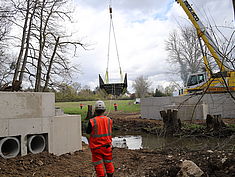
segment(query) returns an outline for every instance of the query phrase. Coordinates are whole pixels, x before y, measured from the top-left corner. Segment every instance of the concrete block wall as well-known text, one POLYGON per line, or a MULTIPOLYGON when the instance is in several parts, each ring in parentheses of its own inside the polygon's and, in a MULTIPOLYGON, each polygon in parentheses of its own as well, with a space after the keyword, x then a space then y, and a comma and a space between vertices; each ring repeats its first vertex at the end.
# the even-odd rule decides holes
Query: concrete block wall
POLYGON ((51 153, 59 155, 64 153, 73 152, 81 149, 81 119, 80 115, 71 116, 60 113, 59 116, 55 116, 55 98, 53 93, 41 93, 19 92, 0 92, 0 139, 7 137, 15 137, 19 138, 20 142, 20 155, 26 155, 28 152, 28 148, 27 144, 29 135, 34 135, 43 134, 47 136, 47 150, 51 153))
POLYGON ((189 96, 167 97, 154 97, 141 99, 141 117, 144 118, 161 120, 162 119, 160 115, 160 110, 173 109, 179 109, 178 115, 181 119, 182 120, 190 120, 192 117, 192 112, 197 102, 198 104, 195 111, 195 114, 193 118, 194 119, 206 119, 206 115, 209 114, 215 115, 220 113, 223 118, 235 118, 235 100, 233 100, 229 94, 206 94, 201 100, 201 95, 193 96, 189 96))
MULTIPOLYGON (((181 105, 183 106, 178 107, 178 105, 174 105, 176 104, 172 105, 168 105, 162 108, 161 110, 176 109, 178 110, 178 115, 176 116, 182 120, 191 120, 191 119, 195 120, 199 120, 206 119, 206 117, 208 110, 208 106, 205 104, 198 104, 196 108, 195 105, 191 104, 181 105)), ((159 119, 161 119, 160 117, 159 119)))
MULTIPOLYGON (((210 95, 205 95, 205 97, 203 97, 203 102, 207 104, 208 106, 208 113, 212 115, 221 114, 222 117, 225 118, 235 118, 235 100, 233 99, 232 98, 230 94, 212 94, 210 95)), ((235 93, 232 95, 235 96, 235 93)))

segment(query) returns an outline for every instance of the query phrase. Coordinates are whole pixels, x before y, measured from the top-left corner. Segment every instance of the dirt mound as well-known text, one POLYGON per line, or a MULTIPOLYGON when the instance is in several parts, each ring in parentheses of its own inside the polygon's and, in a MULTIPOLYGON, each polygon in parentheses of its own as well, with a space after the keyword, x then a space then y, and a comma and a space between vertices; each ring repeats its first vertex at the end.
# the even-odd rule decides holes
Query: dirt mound
MULTIPOLYGON (((139 150, 131 150, 115 148, 113 151, 113 159, 115 167, 115 177, 121 177, 128 176, 133 177, 140 176, 153 177, 151 176, 160 177, 164 176, 167 177, 174 177, 180 171, 180 165, 183 160, 191 160, 197 164, 203 171, 205 176, 211 176, 230 177, 235 175, 235 154, 230 152, 205 150, 206 151, 190 151, 174 150, 174 151, 167 149, 159 151, 139 150)), ((70 177, 74 176, 90 177, 94 172, 93 166, 91 163, 91 156, 87 145, 83 145, 83 150, 72 154, 66 154, 59 157, 51 154, 46 153, 46 152, 34 155, 31 154, 23 157, 17 157, 13 159, 0 159, 0 176, 41 176, 65 176, 70 177)))
POLYGON ((148 151, 144 150, 136 151, 132 151, 127 154, 120 149, 118 149, 119 153, 115 153, 114 158, 118 159, 115 165, 121 166, 117 170, 117 176, 151 176, 160 177, 164 176, 173 177, 179 172, 181 163, 184 160, 190 160, 196 163, 203 171, 205 176, 212 176, 229 177, 235 175, 235 157, 234 153, 230 153, 222 151, 188 151, 166 151, 168 150, 160 151, 148 151), (122 160, 120 156, 117 156, 117 154, 121 154, 125 153, 125 159, 122 160))
POLYGON ((9 159, 0 159, 0 176, 39 176, 37 177, 48 176, 90 176, 92 171, 90 170, 94 168, 90 162, 90 153, 86 145, 83 151, 76 152, 72 154, 65 154, 61 156, 56 156, 45 152, 38 154, 30 154, 26 156, 9 159))

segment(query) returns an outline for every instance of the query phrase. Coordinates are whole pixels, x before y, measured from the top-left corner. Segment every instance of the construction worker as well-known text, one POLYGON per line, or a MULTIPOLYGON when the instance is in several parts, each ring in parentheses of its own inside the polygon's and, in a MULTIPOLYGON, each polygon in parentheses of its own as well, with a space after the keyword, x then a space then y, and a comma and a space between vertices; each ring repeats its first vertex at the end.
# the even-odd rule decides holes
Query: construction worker
POLYGON ((103 161, 106 171, 108 177, 112 177, 114 172, 114 167, 112 161, 112 135, 111 137, 112 129, 112 120, 108 117, 104 116, 105 109, 106 109, 105 105, 103 101, 97 101, 95 104, 95 113, 96 117, 90 119, 85 133, 90 134, 89 142, 89 146, 91 150, 92 154, 92 161, 95 167, 97 177, 105 177, 105 172, 103 166, 103 161))
POLYGON ((80 109, 82 109, 84 105, 85 104, 80 103, 80 109))
POLYGON ((117 103, 114 103, 114 107, 115 111, 117 111, 118 105, 117 103))

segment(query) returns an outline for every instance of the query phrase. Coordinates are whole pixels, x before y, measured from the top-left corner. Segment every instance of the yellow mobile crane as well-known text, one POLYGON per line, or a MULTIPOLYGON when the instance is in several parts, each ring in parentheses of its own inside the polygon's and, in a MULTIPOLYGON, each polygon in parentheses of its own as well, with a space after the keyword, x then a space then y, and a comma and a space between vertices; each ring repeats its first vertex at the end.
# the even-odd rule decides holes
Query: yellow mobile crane
POLYGON ((235 91, 235 71, 232 70, 226 67, 224 64, 226 58, 227 57, 222 54, 203 24, 187 0, 176 0, 176 2, 178 2, 185 12, 196 29, 197 33, 199 37, 199 43, 201 38, 202 39, 210 52, 213 58, 218 66, 219 70, 219 72, 215 73, 213 73, 209 65, 208 59, 207 58, 205 54, 203 54, 203 60, 205 65, 206 71, 205 73, 201 73, 193 74, 188 77, 187 85, 182 94, 184 95, 191 94, 206 92, 207 93, 221 93, 231 91, 231 92, 235 91))

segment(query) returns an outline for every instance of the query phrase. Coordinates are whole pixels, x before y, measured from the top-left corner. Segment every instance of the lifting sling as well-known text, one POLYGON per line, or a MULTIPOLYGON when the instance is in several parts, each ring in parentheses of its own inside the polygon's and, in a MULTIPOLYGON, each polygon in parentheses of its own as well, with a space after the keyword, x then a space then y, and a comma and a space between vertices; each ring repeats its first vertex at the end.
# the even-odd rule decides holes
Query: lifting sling
POLYGON ((105 80, 104 82, 100 74, 99 76, 99 80, 100 88, 105 90, 106 92, 106 93, 114 95, 120 95, 124 93, 126 91, 127 87, 127 74, 125 74, 124 83, 123 80, 123 76, 120 62, 118 50, 117 44, 114 27, 112 13, 111 1, 110 0, 109 11, 110 19, 109 32, 108 47, 107 60, 107 64, 105 76, 105 80), (109 72, 108 72, 110 56, 111 33, 113 33, 113 36, 115 44, 116 53, 118 61, 119 66, 119 70, 120 78, 121 82, 119 83, 109 83, 109 72))

